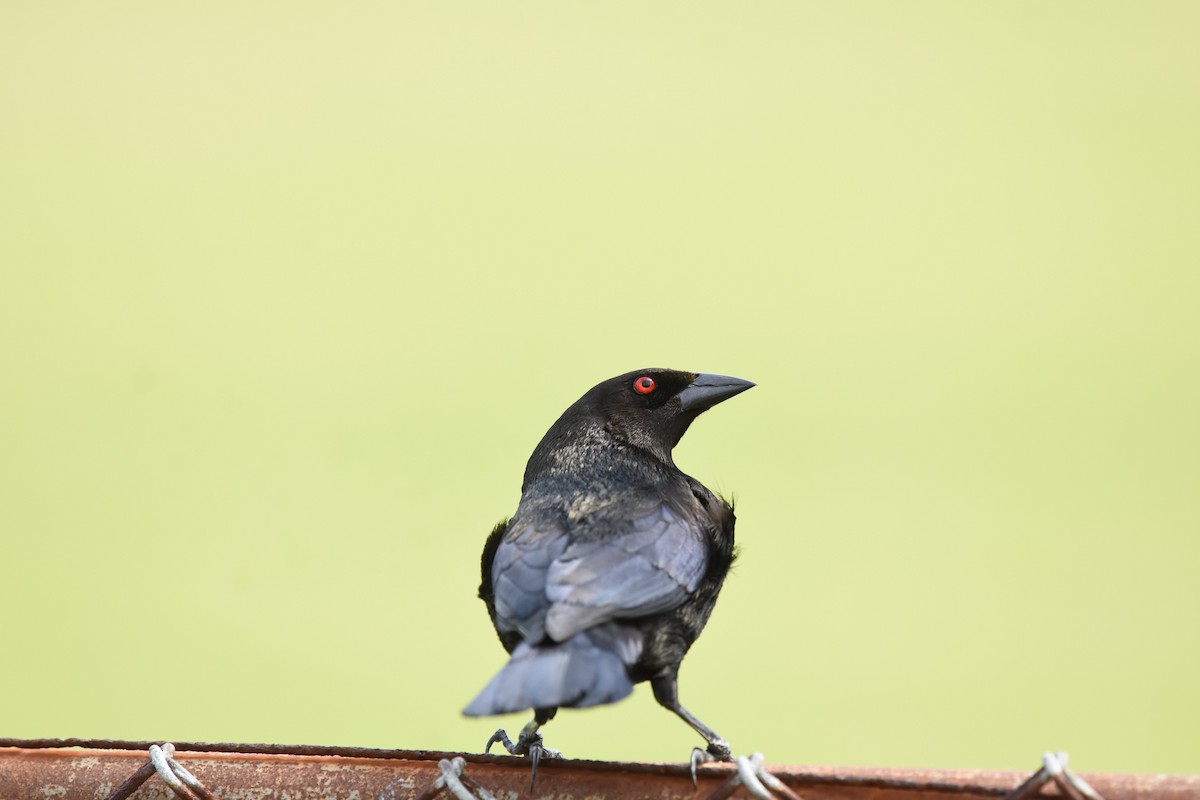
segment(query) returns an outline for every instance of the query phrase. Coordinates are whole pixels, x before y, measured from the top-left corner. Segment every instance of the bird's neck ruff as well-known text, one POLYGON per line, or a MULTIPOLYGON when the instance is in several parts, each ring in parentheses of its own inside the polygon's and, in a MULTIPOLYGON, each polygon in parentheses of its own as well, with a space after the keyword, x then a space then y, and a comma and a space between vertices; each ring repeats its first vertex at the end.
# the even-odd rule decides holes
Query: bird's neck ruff
POLYGON ((612 480, 641 483, 643 478, 657 478, 676 469, 669 450, 661 453, 660 448, 650 449, 625 440, 608 426, 593 425, 580 430, 564 431, 560 434, 552 429, 533 452, 526 469, 523 488, 535 480, 548 477, 588 474, 600 466, 600 473, 612 480))

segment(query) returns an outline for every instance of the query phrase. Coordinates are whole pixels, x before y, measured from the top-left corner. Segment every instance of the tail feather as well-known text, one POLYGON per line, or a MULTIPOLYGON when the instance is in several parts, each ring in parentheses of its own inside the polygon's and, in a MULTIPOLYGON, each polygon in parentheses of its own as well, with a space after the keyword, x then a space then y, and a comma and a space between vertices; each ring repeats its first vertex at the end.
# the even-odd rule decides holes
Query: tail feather
POLYGON ((513 712, 534 708, 585 707, 615 702, 631 694, 633 686, 626 668, 636 662, 641 650, 641 639, 634 630, 610 623, 580 633, 560 643, 536 646, 523 642, 515 648, 509 661, 468 706, 463 713, 468 716, 486 716, 513 712))

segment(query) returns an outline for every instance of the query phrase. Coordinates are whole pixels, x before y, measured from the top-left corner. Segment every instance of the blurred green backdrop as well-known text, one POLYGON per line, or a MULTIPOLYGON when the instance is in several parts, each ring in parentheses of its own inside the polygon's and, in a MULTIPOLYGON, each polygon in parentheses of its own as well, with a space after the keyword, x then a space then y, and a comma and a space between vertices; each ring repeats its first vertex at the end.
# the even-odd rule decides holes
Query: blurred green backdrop
MULTIPOLYGON (((745 752, 763 750, 771 762, 1034 769, 1044 748, 1068 748, 1081 770, 1200 771, 1195 721, 1200 705, 1200 6, 1194 3, 215 3, 7 3, 0 33, 0 368, 0 602, 4 610, 0 735, 298 742, 477 751, 496 725, 458 713, 504 660, 476 593, 478 552, 491 525, 514 508, 525 458, 555 416, 595 381, 651 364, 740 375, 761 386, 700 420, 676 454, 683 469, 738 498, 742 559, 681 677, 683 702, 745 752)), ((545 732, 568 756, 681 761, 698 739, 642 688, 618 707, 562 714, 545 732)))

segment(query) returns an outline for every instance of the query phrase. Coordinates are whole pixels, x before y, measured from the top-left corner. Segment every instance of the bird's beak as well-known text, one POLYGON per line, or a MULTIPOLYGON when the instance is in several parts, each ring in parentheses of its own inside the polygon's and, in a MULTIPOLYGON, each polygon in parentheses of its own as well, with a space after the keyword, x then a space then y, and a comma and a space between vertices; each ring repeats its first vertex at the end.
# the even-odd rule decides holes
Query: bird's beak
POLYGON ((695 379, 677 395, 681 403, 683 411, 703 411, 754 386, 753 382, 727 376, 701 373, 696 375, 695 379))

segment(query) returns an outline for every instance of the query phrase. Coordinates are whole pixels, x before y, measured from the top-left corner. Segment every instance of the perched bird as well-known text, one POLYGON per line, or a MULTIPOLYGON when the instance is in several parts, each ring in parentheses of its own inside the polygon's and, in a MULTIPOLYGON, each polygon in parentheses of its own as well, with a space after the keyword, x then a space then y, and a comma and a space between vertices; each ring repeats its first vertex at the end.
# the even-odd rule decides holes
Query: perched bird
POLYGON ((680 705, 676 677, 682 659, 706 623, 734 557, 734 507, 676 467, 671 453, 697 415, 755 385, 733 377, 646 368, 598 384, 569 407, 547 432, 527 462, 517 513, 494 528, 483 547, 480 594, 510 660, 464 710, 467 716, 487 716, 532 709, 534 716, 514 744, 502 729, 486 745, 502 742, 510 753, 531 756, 535 781, 538 759, 561 754, 545 747, 538 731, 562 707, 579 708, 615 702, 630 694, 635 683, 649 681, 657 701, 680 717, 707 741, 706 751, 693 750, 693 775, 698 760, 731 760, 729 743, 680 705))

